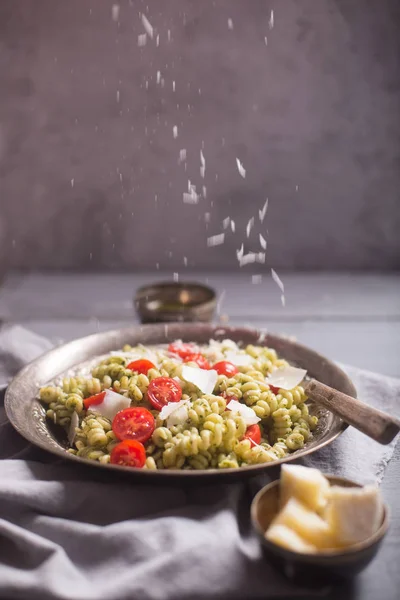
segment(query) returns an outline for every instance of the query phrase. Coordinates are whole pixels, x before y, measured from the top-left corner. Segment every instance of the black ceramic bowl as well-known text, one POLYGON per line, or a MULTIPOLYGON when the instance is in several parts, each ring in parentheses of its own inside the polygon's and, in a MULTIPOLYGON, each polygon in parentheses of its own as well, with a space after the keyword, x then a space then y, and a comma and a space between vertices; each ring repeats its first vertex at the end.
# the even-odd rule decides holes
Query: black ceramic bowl
MULTIPOLYGON (((253 526, 262 544, 265 555, 278 569, 283 571, 285 575, 294 580, 307 582, 321 580, 352 577, 363 570, 372 560, 375 556, 388 529, 389 523, 388 509, 385 504, 381 525, 374 535, 361 543, 355 544, 347 548, 338 550, 315 554, 305 554, 294 552, 277 545, 266 539, 264 534, 271 522, 278 512, 280 480, 276 480, 262 488, 254 498, 251 507, 251 518, 253 526)), ((338 477, 326 475, 331 485, 336 485, 344 487, 361 487, 360 485, 352 481, 338 477)))
POLYGON ((204 285, 196 283, 184 282, 163 282, 140 288, 136 291, 134 302, 137 313, 142 323, 169 322, 210 322, 213 317, 216 304, 216 296, 214 291, 210 288, 204 285))

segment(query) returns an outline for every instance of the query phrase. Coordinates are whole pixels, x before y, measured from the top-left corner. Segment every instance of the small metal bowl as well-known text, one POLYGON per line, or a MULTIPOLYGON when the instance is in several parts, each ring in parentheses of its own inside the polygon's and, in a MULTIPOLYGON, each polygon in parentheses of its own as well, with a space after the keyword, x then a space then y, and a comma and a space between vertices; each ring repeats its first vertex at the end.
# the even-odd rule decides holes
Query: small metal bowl
POLYGON ((140 288, 136 291, 134 302, 137 313, 142 323, 169 322, 210 322, 213 317, 216 305, 216 294, 212 289, 204 285, 196 283, 174 282, 163 282, 140 288))
MULTIPOLYGON (((280 480, 276 480, 262 488, 254 498, 251 507, 251 516, 252 524, 262 544, 264 553, 273 564, 289 578, 299 583, 317 582, 335 579, 352 577, 363 570, 372 560, 375 556, 388 529, 389 523, 388 507, 384 503, 384 511, 381 525, 374 535, 362 542, 351 546, 345 550, 341 549, 317 554, 303 554, 288 550, 266 539, 264 534, 272 520, 278 512, 280 480)), ((363 487, 352 481, 338 477, 325 475, 331 484, 346 487, 363 487)))

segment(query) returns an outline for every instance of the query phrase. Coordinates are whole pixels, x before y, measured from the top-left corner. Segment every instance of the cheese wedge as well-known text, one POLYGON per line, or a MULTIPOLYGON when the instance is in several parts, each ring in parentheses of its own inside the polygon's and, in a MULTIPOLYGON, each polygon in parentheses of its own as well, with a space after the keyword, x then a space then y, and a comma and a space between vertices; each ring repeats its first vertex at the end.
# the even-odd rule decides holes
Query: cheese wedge
POLYGON ((329 482, 319 470, 298 465, 282 465, 280 483, 280 506, 283 507, 292 496, 312 510, 317 511, 323 510, 327 503, 327 499, 329 492, 329 482))
POLYGON ((362 488, 332 486, 330 489, 329 502, 325 511, 325 517, 339 545, 349 545, 361 542, 365 540, 375 533, 381 524, 383 513, 383 503, 378 487, 374 485, 368 485, 362 488))
POLYGON ((314 512, 295 498, 291 498, 273 520, 272 525, 283 525, 289 528, 295 532, 308 543, 313 545, 318 549, 329 548, 333 546, 334 541, 329 524, 314 512))
POLYGON ((277 524, 272 524, 266 532, 264 537, 268 540, 282 547, 295 552, 306 553, 317 553, 317 548, 311 544, 308 543, 304 540, 295 532, 285 525, 277 524))

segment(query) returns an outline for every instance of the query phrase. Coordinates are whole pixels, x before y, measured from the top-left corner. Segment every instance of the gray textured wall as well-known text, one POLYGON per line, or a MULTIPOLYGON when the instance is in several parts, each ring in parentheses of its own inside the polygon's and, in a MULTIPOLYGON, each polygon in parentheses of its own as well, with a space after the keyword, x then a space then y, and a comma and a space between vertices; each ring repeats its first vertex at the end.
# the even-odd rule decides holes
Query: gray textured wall
POLYGON ((400 268, 400 1, 394 0, 172 0, 120 1, 119 21, 113 21, 111 0, 0 0, 0 263, 8 267, 93 268, 153 268, 157 262, 164 268, 179 270, 186 255, 189 267, 237 268, 236 252, 245 236, 245 225, 269 197, 269 209, 263 226, 257 223, 244 249, 259 250, 258 232, 268 233, 267 266, 297 268, 400 268), (236 233, 227 235, 223 246, 207 248, 206 237, 220 232, 222 219, 230 215, 236 222, 236 233), (208 195, 192 207, 181 202, 189 178, 199 192, 204 184, 208 195), (160 38, 138 47, 143 9, 160 38), (204 181, 200 176, 200 148, 207 162, 204 181), (239 157, 246 169, 245 180, 238 173, 235 158, 239 157), (187 149, 187 164, 178 165, 179 150, 187 149), (273 8, 274 28, 267 26, 273 8), (178 125, 178 139, 173 138, 173 125, 178 125), (157 84, 157 70, 165 82, 157 84))

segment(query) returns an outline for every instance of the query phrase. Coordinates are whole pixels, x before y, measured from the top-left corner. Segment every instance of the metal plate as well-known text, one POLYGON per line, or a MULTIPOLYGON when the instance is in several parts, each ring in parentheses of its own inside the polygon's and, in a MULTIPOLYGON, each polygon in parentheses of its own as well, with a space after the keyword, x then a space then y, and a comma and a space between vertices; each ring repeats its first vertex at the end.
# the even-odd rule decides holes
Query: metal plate
POLYGON ((160 470, 156 471, 126 468, 92 461, 67 453, 60 437, 50 427, 45 417, 45 410, 36 398, 39 387, 51 381, 64 372, 100 355, 122 348, 124 344, 156 344, 170 342, 178 339, 206 344, 210 338, 218 340, 229 338, 244 345, 251 344, 273 347, 281 357, 298 366, 305 368, 312 377, 355 398, 356 390, 347 375, 332 362, 312 350, 286 339, 247 328, 226 327, 198 324, 180 324, 139 326, 96 334, 73 341, 50 351, 28 365, 16 376, 7 389, 5 400, 5 407, 8 418, 16 430, 31 443, 62 458, 99 469, 122 474, 147 483, 198 482, 212 481, 217 482, 242 479, 257 475, 282 463, 294 460, 316 451, 335 440, 347 426, 341 419, 325 409, 310 404, 310 412, 319 416, 319 423, 312 440, 303 448, 278 461, 234 469, 212 469, 200 471, 160 470))

